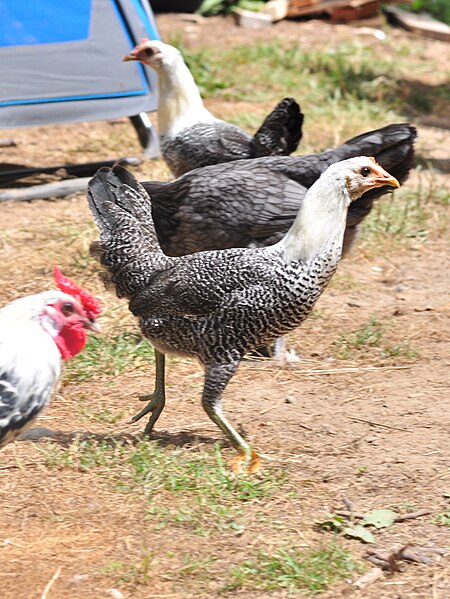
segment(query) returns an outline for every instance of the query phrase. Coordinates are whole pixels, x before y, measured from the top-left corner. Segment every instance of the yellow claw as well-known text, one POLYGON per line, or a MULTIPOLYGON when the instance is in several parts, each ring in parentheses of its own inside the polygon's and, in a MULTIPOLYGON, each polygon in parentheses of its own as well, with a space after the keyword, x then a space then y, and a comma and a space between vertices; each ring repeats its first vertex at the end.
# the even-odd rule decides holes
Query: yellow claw
POLYGON ((249 458, 248 454, 244 451, 240 453, 235 457, 231 460, 230 464, 232 469, 235 474, 251 474, 258 473, 261 469, 261 458, 255 451, 251 450, 251 457, 249 458))

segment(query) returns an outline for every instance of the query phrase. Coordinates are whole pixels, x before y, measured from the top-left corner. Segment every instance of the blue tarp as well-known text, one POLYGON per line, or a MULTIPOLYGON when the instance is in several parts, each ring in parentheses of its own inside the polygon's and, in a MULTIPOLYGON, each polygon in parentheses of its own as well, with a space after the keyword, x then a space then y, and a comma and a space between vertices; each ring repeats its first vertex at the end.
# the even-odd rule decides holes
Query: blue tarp
POLYGON ((133 115, 156 109, 156 75, 138 63, 122 63, 122 58, 143 37, 159 39, 152 12, 147 0, 0 0, 0 128, 85 120, 98 120, 133 115))

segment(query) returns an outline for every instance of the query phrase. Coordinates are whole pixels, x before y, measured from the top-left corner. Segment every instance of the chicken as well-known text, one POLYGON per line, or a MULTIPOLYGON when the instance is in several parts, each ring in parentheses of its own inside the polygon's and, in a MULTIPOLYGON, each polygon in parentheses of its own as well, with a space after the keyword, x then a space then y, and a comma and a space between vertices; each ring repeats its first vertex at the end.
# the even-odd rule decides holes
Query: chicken
MULTIPOLYGON (((413 165, 416 129, 408 124, 393 124, 355 137, 335 148, 315 155, 292 157, 269 157, 211 166, 195 170, 171 182, 143 182, 144 187, 152 199, 152 212, 158 238, 164 253, 175 257, 199 251, 237 247, 260 247, 276 243, 285 235, 303 204, 306 192, 331 163, 361 155, 374 156, 381 166, 403 183, 413 165)), ((344 253, 348 250, 355 238, 359 225, 370 212, 374 200, 388 192, 390 188, 386 186, 368 191, 359 199, 351 204, 348 212, 344 243, 344 253)))
POLYGON ((399 186, 399 182, 371 158, 357 157, 331 165, 310 188, 303 199, 302 207, 288 232, 274 245, 262 248, 238 248, 197 253, 179 257, 167 257, 161 250, 154 227, 148 196, 140 184, 123 168, 101 169, 89 183, 88 202, 100 234, 100 241, 91 246, 91 252, 107 270, 118 295, 129 299, 129 309, 138 319, 142 333, 155 347, 157 377, 155 390, 147 406, 134 417, 135 422, 147 413, 152 414, 144 432, 149 434, 165 405, 164 378, 164 353, 173 353, 196 357, 204 367, 206 373, 201 402, 206 412, 239 452, 238 462, 251 470, 258 467, 258 456, 224 416, 222 409, 222 393, 247 351, 268 343, 298 326, 306 318, 338 266, 341 255, 348 207, 367 191, 386 186, 399 186))
POLYGON ((49 402, 52 392, 60 376, 61 359, 67 360, 81 351, 86 343, 86 328, 96 332, 100 329, 94 319, 101 313, 100 304, 94 297, 67 278, 55 266, 54 273, 59 290, 51 290, 17 299, 0 309, 0 448, 13 440, 30 426, 49 402))
POLYGON ((296 150, 302 134, 303 116, 296 101, 291 98, 284 98, 266 118, 253 137, 240 128, 215 117, 206 109, 195 81, 179 50, 169 44, 144 38, 132 52, 124 57, 123 61, 138 61, 153 68, 158 73, 159 102, 158 107, 158 125, 162 155, 174 175, 179 176, 195 168, 243 159, 274 155, 288 155, 296 150))

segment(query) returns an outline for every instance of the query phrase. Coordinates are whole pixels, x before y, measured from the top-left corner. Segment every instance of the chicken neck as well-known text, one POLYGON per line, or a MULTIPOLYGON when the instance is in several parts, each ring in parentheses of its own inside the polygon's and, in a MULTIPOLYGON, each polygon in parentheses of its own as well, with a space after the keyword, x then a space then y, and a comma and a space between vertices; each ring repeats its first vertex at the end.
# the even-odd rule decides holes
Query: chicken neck
POLYGON ((348 209, 351 200, 344 181, 337 185, 330 185, 330 181, 322 177, 318 179, 310 189, 304 200, 302 207, 289 230, 280 242, 275 247, 282 249, 284 261, 288 264, 295 261, 309 261, 321 255, 331 253, 333 261, 337 264, 341 256, 348 209))
POLYGON ((160 136, 175 135, 184 128, 200 122, 213 122, 217 120, 205 107, 194 79, 188 68, 184 62, 178 62, 172 69, 159 69, 159 91, 158 120, 159 132, 160 136))

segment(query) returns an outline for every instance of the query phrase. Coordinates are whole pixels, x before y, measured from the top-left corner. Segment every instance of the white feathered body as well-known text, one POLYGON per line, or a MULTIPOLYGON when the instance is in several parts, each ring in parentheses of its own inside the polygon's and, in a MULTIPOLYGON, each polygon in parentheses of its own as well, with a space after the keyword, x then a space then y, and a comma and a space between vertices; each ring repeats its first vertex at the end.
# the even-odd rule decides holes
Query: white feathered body
POLYGON ((4 446, 28 428, 48 403, 60 375, 61 367, 61 354, 53 339, 54 331, 50 320, 42 317, 42 310, 45 304, 57 294, 61 296, 60 292, 51 291, 15 300, 0 310, 0 447, 4 446))

